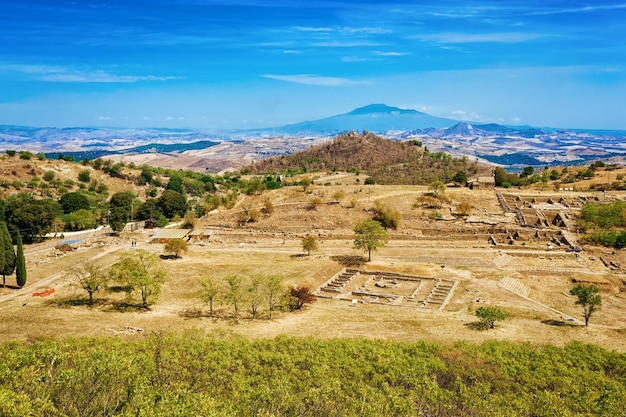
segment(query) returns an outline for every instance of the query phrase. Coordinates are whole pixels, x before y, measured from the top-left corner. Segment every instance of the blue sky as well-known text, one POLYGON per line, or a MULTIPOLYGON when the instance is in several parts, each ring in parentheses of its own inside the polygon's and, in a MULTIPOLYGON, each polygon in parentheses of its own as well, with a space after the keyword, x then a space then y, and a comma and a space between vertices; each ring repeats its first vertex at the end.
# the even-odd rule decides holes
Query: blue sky
POLYGON ((534 0, 477 2, 456 0, 396 1, 308 0, 162 0, 84 1, 2 0, 0 7, 0 124, 47 126, 186 127, 208 129, 268 127, 335 115, 375 102, 463 120, 554 127, 626 129, 626 2, 602 0, 572 1, 534 0))

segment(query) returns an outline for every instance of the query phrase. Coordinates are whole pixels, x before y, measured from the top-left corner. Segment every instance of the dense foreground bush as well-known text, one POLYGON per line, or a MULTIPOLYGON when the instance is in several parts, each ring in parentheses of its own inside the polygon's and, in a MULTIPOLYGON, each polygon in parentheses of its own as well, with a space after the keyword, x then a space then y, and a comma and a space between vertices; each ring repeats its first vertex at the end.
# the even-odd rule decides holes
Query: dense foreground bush
POLYGON ((107 338, 89 339, 45 340, 32 343, 12 342, 0 345, 0 416, 195 416, 517 416, 624 416, 626 400, 626 355, 579 343, 572 343, 564 348, 497 342, 443 346, 432 343, 400 343, 364 340, 328 340, 279 338, 272 340, 250 341, 235 336, 188 333, 184 335, 154 335, 130 342, 107 338))

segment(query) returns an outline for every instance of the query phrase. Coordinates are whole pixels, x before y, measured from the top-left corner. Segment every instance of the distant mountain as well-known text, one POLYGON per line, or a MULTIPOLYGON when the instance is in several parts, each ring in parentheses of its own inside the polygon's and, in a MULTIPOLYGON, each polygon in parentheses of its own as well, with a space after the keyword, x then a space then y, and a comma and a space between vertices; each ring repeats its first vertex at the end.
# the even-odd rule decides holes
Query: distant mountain
POLYGON ((346 113, 321 119, 276 127, 273 131, 290 134, 304 134, 308 133, 329 134, 351 131, 361 131, 365 130, 379 133, 383 133, 390 130, 412 130, 428 128, 448 128, 458 123, 460 121, 432 116, 412 109, 402 109, 381 104, 371 104, 346 113))

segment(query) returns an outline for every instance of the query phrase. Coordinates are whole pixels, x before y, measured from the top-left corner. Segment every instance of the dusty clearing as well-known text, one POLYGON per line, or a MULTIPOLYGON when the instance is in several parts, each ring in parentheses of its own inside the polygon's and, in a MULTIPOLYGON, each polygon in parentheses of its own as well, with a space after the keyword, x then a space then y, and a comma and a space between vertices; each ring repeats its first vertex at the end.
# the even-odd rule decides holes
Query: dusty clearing
MULTIPOLYGON (((578 245, 574 219, 581 205, 599 193, 501 191, 512 212, 506 213, 494 190, 447 189, 450 202, 437 210, 442 218, 434 219, 433 208, 414 206, 417 197, 427 191, 425 187, 359 185, 354 175, 338 175, 318 179, 310 194, 294 187, 243 197, 233 210, 219 209, 201 219, 198 227, 215 231, 208 244, 192 244, 182 259, 162 261, 169 278, 157 303, 148 312, 125 305, 123 292, 96 293, 96 305, 90 308, 85 305, 86 294, 72 285, 70 268, 90 258, 105 266, 113 264, 122 251, 132 250, 131 239, 138 242, 137 248, 163 253, 163 245, 147 243, 154 230, 115 237, 94 237, 81 241, 71 253, 62 253, 51 247, 28 253, 29 279, 25 289, 0 289, 1 340, 67 336, 107 336, 135 337, 155 331, 182 331, 188 328, 232 331, 254 339, 282 335, 323 337, 358 337, 406 341, 427 340, 445 341, 498 339, 562 345, 572 340, 590 341, 610 349, 625 351, 626 320, 624 252, 584 246, 581 253, 569 251, 573 245, 578 245), (373 254, 372 262, 350 266, 362 270, 361 279, 341 288, 340 297, 331 292, 297 313, 280 312, 270 321, 264 307, 260 319, 252 320, 247 313, 235 322, 230 305, 219 304, 215 318, 208 317, 208 307, 200 301, 197 278, 208 275, 223 277, 233 272, 245 276, 279 274, 287 285, 307 285, 318 291, 336 274, 365 255, 352 248, 352 228, 357 221, 370 216, 376 199, 402 213, 400 229, 390 231, 390 242, 373 254), (437 281, 455 282, 443 307, 422 308, 408 298, 423 299, 432 289, 412 283, 378 288, 367 271, 425 277, 437 281), (589 327, 575 324, 583 315, 569 292, 574 280, 598 284, 603 298, 603 308, 594 314, 589 327), (499 305, 513 315, 492 331, 478 332, 466 325, 477 320, 472 312, 481 305, 499 305), (261 208, 269 198, 275 210, 244 226, 237 225, 237 213, 246 208, 261 208), (387 302, 353 294, 357 288, 403 298, 404 302, 387 302), (301 238, 308 234, 316 237, 320 248, 307 257, 302 253, 301 238), (470 216, 457 216, 456 209, 460 201, 469 201, 473 208, 470 216), (53 288, 55 292, 43 298, 31 294, 53 288), (340 190, 345 194, 340 199, 333 195, 340 190)), ((7 284, 14 284, 14 277, 7 277, 7 284)), ((607 198, 625 198, 612 193, 607 198)))

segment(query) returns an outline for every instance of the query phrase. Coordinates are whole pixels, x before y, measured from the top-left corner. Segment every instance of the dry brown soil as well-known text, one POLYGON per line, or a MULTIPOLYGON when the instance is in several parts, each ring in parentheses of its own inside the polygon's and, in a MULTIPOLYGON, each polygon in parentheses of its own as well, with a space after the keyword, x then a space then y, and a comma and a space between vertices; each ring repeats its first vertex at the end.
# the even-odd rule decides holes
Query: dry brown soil
MULTIPOLYGON (((137 248, 163 254, 163 245, 148 243, 153 230, 113 237, 96 237, 83 240, 74 251, 64 254, 51 247, 28 253, 28 283, 24 289, 0 289, 0 340, 71 336, 116 336, 131 338, 157 331, 181 331, 192 328, 233 332, 255 339, 276 336, 357 337, 405 341, 430 340, 445 342, 498 339, 562 345, 574 340, 593 342, 610 349, 626 351, 626 308, 624 288, 626 259, 623 252, 585 246, 582 253, 567 252, 567 247, 545 237, 492 244, 487 237, 503 228, 510 234, 521 228, 514 216, 503 213, 494 192, 450 188, 445 192, 451 202, 435 209, 443 215, 443 221, 432 218, 433 208, 415 206, 416 197, 428 191, 425 187, 362 185, 360 177, 345 174, 320 177, 308 194, 296 187, 266 192, 259 196, 242 196, 234 210, 219 209, 200 220, 197 227, 215 230, 208 244, 192 244, 182 259, 161 262, 169 277, 156 304, 147 311, 125 305, 123 292, 96 293, 97 304, 90 309, 84 302, 87 294, 74 287, 70 269, 91 258, 105 267, 114 263, 122 251, 132 251, 131 240, 137 240, 137 248), (270 321, 264 309, 260 319, 252 320, 247 312, 234 321, 230 305, 218 304, 216 317, 208 317, 208 306, 200 301, 198 278, 209 275, 221 278, 234 272, 245 277, 274 274, 282 276, 286 285, 306 285, 316 289, 345 267, 345 261, 361 259, 365 254, 352 248, 352 229, 357 221, 370 216, 376 199, 402 213, 400 229, 391 231, 389 244, 373 253, 373 260, 358 267, 371 270, 396 272, 453 280, 458 283, 444 310, 361 303, 325 298, 294 313, 280 312, 270 321), (566 318, 581 319, 581 309, 569 293, 573 279, 596 283, 601 289, 603 305, 586 328, 566 318), (473 311, 481 305, 500 306, 512 314, 511 319, 498 324, 495 330, 479 332, 467 325, 476 321, 473 311), (262 212, 266 199, 273 201, 274 213, 261 215, 256 222, 238 226, 238 212, 254 207, 262 212), (529 290, 526 299, 497 285, 504 278, 514 278, 529 290), (301 250, 301 238, 309 233, 318 239, 319 250, 306 257, 301 250), (460 201, 470 201, 474 209, 469 217, 453 216, 460 201), (47 297, 33 297, 33 293, 54 287, 55 292, 47 297), (345 194, 338 203, 333 196, 340 189, 345 194)), ((572 199, 578 194, 505 191, 519 194, 525 199, 566 196, 572 199)), ((551 225, 545 228, 557 234, 560 228, 551 225)), ((7 284, 14 284, 14 277, 7 277, 7 284)), ((624 198, 616 193, 608 198, 624 198)))

